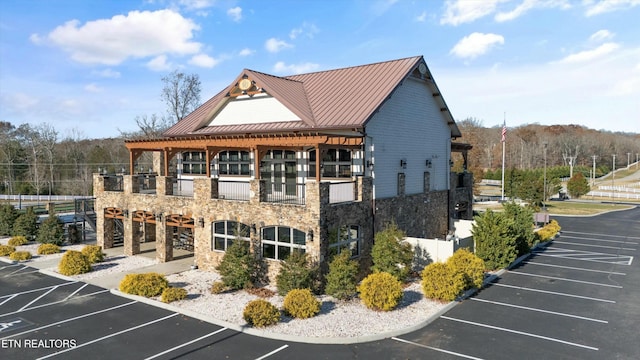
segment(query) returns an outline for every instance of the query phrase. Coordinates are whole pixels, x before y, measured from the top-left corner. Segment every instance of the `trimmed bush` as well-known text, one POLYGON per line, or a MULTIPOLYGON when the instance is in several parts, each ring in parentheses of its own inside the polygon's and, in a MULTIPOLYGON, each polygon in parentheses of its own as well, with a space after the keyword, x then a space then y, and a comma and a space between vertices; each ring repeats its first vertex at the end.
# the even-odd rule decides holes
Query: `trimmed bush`
POLYGON ((160 295, 168 286, 168 281, 164 275, 156 273, 144 273, 140 274, 127 274, 119 284, 119 290, 125 293, 147 297, 152 297, 160 295))
POLYGON ((309 263, 307 255, 302 252, 294 250, 281 264, 280 271, 276 277, 276 284, 279 295, 284 296, 293 289, 297 289, 312 288, 314 281, 314 275, 316 271, 309 263))
POLYGON ((257 299, 249 302, 244 309, 243 314, 244 320, 250 325, 256 327, 264 327, 273 325, 279 322, 281 314, 277 307, 266 300, 262 299, 257 299))
POLYGON ((426 297, 433 299, 445 301, 453 301, 464 289, 466 284, 464 276, 462 272, 455 271, 449 264, 434 262, 425 267, 421 274, 422 276, 422 281, 421 283, 423 292, 426 297))
POLYGON ((64 230, 63 225, 59 218, 54 214, 50 214, 41 224, 38 230, 36 240, 40 243, 52 243, 60 246, 64 241, 64 230))
POLYGON ((33 209, 33 207, 28 207, 24 214, 19 215, 16 219, 14 225, 13 223, 12 235, 19 236, 17 235, 25 236, 27 239, 32 240, 35 238, 38 231, 38 227, 37 224, 38 218, 33 209))
POLYGON ((361 299, 368 308, 375 310, 389 311, 394 309, 399 303, 403 296, 402 284, 394 275, 384 272, 372 273, 364 279, 358 287, 361 299))
POLYGON ((345 251, 335 256, 329 264, 329 271, 326 277, 326 282, 325 293, 341 300, 345 300, 350 298, 357 294, 357 279, 359 268, 358 264, 355 260, 351 260, 351 253, 346 251, 345 251))
POLYGON ((530 252, 531 248, 535 243, 536 239, 534 232, 533 220, 534 212, 531 207, 524 207, 512 201, 503 204, 504 214, 505 217, 513 220, 509 226, 512 236, 514 236, 516 241, 516 246, 517 256, 521 256, 530 252))
POLYGON ((546 242, 552 240, 555 236, 561 229, 560 225, 559 224, 556 220, 551 220, 549 223, 535 233, 537 238, 542 242, 546 242))
POLYGON ((183 288, 172 287, 168 287, 162 291, 161 300, 162 302, 167 303, 168 303, 185 299, 187 296, 187 290, 183 288))
POLYGON ((56 254, 60 252, 60 248, 58 245, 52 244, 42 244, 38 246, 37 250, 37 254, 40 255, 45 255, 56 254))
POLYGON ((0 236, 11 235, 13 232, 13 227, 16 220, 18 216, 18 213, 14 206, 10 204, 0 204, 0 236))
POLYGON ((67 250, 63 256, 58 266, 58 270, 61 274, 69 276, 72 275, 76 275, 86 273, 92 271, 91 265, 87 258, 81 252, 72 250, 67 250))
POLYGON ((85 255, 91 264, 104 261, 104 256, 106 255, 102 252, 102 248, 98 245, 87 245, 83 247, 81 251, 83 255, 85 255))
POLYGON ((236 290, 252 286, 255 279, 253 275, 256 263, 254 257, 250 254, 248 242, 238 240, 233 242, 227 249, 225 254, 216 269, 220 274, 225 285, 231 289, 236 290))
POLYGON ((12 253, 15 252, 15 247, 8 245, 0 245, 0 256, 8 256, 12 253))
POLYGON ((465 282, 464 290, 474 288, 482 288, 484 277, 484 268, 485 270, 484 262, 478 257, 465 248, 460 248, 447 260, 447 264, 450 266, 451 270, 462 274, 465 282))
POLYGON ((508 218, 502 213, 498 213, 488 209, 485 213, 474 218, 475 222, 472 226, 472 233, 474 238, 476 255, 483 260, 487 269, 491 270, 505 268, 517 259, 516 238, 512 231, 512 227, 513 220, 508 218))
POLYGON ((223 293, 229 290, 230 289, 229 287, 225 285, 223 281, 215 281, 212 285, 210 289, 210 292, 213 294, 218 294, 223 293))
POLYGON ((315 298, 309 289, 293 289, 284 297, 283 307, 286 314, 296 318, 304 319, 312 317, 318 314, 321 306, 321 302, 315 298))
POLYGON ((12 236, 14 237, 10 238, 7 244, 11 246, 20 246, 28 243, 28 240, 23 236, 12 236))
POLYGON ((395 223, 389 223, 383 231, 376 233, 371 253, 373 264, 372 269, 376 272, 386 272, 394 276, 401 281, 405 281, 411 269, 413 258, 413 251, 410 244, 400 242, 407 236, 404 232, 398 228, 395 223))
POLYGON ((11 260, 18 261, 25 261, 31 259, 32 257, 31 253, 27 251, 18 251, 11 253, 9 257, 11 260))

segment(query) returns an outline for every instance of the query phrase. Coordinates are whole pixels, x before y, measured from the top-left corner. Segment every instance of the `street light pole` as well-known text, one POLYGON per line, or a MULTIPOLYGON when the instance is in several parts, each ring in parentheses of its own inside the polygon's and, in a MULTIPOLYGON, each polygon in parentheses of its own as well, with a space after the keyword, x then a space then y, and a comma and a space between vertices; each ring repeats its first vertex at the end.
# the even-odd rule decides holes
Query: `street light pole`
POLYGON ((627 169, 629 169, 630 165, 630 157, 631 153, 628 152, 627 155, 627 169))
POLYGON ((547 189, 546 182, 546 177, 547 157, 547 142, 545 141, 543 142, 544 160, 544 174, 543 179, 544 177, 543 184, 543 209, 545 213, 547 211, 546 206, 546 193, 547 189))
POLYGON ((612 180, 612 200, 615 200, 615 164, 616 166, 615 159, 616 155, 614 154, 612 154, 613 159, 613 163, 612 180))

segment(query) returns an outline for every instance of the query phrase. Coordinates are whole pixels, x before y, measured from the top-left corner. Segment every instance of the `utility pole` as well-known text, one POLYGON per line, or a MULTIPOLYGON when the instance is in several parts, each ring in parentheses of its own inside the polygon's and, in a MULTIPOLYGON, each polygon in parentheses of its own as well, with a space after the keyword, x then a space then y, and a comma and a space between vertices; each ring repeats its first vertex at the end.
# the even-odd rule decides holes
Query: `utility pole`
POLYGON ((630 165, 630 157, 631 153, 628 152, 627 155, 627 169, 629 169, 630 165))
POLYGON ((615 166, 616 164, 615 159, 616 155, 614 154, 612 154, 613 160, 612 164, 613 162, 612 180, 612 200, 615 200, 615 166))
POLYGON ((543 141, 544 150, 543 148, 544 154, 544 170, 543 191, 543 209, 545 213, 547 211, 546 206, 546 190, 547 192, 546 177, 547 157, 547 141, 543 141))
POLYGON ((596 174, 595 176, 596 170, 596 160, 597 156, 596 155, 592 155, 593 163, 592 180, 592 187, 595 187, 595 182, 596 174))

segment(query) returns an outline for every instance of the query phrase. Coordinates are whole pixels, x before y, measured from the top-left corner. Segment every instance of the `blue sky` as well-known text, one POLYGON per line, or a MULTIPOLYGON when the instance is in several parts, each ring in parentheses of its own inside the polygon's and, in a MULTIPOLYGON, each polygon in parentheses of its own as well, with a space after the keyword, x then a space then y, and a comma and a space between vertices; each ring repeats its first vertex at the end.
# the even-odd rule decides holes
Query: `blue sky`
MULTIPOLYGON (((487 127, 501 125, 506 113, 507 126, 526 124, 574 124, 611 131, 640 132, 640 0, 471 0, 465 1, 373 0, 279 0, 275 1, 207 0, 139 0, 135 1, 83 0, 7 0, 0 2, 0 120, 15 124, 53 124, 62 138, 77 132, 88 138, 108 137, 137 129, 133 119, 138 115, 164 114, 166 108, 160 99, 161 78, 174 70, 200 75, 203 102, 227 85, 245 68, 277 75, 288 75, 365 64, 423 54, 456 120, 474 117, 487 127)), ((366 89, 354 89, 354 96, 366 96, 366 89)))

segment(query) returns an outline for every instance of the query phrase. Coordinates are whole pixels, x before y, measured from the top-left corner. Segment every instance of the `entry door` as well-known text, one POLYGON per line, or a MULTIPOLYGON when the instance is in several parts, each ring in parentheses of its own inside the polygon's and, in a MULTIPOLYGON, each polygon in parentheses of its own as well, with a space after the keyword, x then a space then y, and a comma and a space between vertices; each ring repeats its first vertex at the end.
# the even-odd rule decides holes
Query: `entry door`
POLYGON ((284 162, 279 162, 273 163, 273 169, 272 176, 271 180, 273 184, 273 191, 280 193, 284 192, 286 196, 287 195, 296 195, 296 180, 297 176, 296 171, 296 161, 286 161, 284 162))

